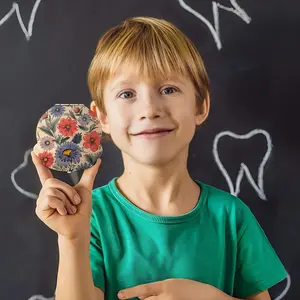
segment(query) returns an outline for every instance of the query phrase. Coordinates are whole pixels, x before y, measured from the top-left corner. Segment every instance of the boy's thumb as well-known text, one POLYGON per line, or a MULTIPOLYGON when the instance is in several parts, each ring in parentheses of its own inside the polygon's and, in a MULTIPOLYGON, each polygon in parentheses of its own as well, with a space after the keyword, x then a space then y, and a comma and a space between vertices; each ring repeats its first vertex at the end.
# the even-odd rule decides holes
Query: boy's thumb
POLYGON ((77 187, 83 187, 89 190, 90 191, 92 191, 94 182, 95 179, 100 165, 101 164, 101 160, 102 159, 98 158, 95 164, 91 167, 87 169, 85 169, 79 182, 76 186, 77 187))

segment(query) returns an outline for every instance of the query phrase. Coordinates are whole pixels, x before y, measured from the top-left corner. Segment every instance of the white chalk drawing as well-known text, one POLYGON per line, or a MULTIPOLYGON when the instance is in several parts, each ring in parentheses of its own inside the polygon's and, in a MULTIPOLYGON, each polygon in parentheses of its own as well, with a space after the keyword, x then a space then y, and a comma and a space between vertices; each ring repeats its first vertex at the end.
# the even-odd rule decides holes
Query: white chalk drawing
POLYGON ((240 185, 243 178, 245 174, 249 182, 255 190, 260 198, 263 200, 267 200, 264 190, 264 181, 263 183, 264 169, 265 165, 271 153, 272 149, 272 143, 271 138, 268 132, 264 130, 260 129, 255 129, 244 135, 239 135, 234 133, 230 131, 225 131, 217 134, 214 140, 213 147, 213 155, 217 165, 225 178, 229 187, 230 193, 238 197, 240 190, 240 185), (262 134, 266 138, 267 144, 267 148, 266 152, 258 169, 258 183, 256 183, 251 174, 248 167, 242 162, 240 165, 240 169, 238 173, 234 188, 233 182, 227 171, 221 161, 219 156, 218 149, 218 145, 219 141, 222 137, 227 136, 237 139, 242 139, 240 140, 248 139, 258 134, 262 134))
POLYGON ((248 24, 251 22, 251 19, 245 11, 237 4, 236 0, 230 0, 232 7, 228 7, 221 4, 215 1, 212 1, 212 7, 214 22, 214 26, 201 14, 190 6, 183 0, 178 0, 178 1, 182 8, 194 15, 199 19, 207 26, 211 33, 217 46, 218 50, 221 50, 222 46, 220 35, 219 12, 219 8, 230 12, 236 15, 242 19, 242 20, 248 24))
MULTIPOLYGON (((229 188, 231 194, 237 196, 240 192, 240 185, 245 173, 249 182, 262 200, 267 200, 264 190, 264 181, 263 183, 264 169, 265 165, 271 154, 272 148, 272 142, 270 134, 266 131, 262 129, 254 129, 248 133, 243 135, 236 134, 230 131, 224 131, 217 134, 214 140, 213 145, 213 155, 217 165, 225 178, 229 188), (262 134, 266 138, 267 148, 264 156, 262 160, 258 169, 258 183, 256 184, 250 172, 248 167, 242 162, 240 165, 240 169, 238 173, 234 188, 233 182, 227 171, 221 161, 219 156, 218 147, 219 140, 223 137, 228 136, 232 138, 242 140, 249 139, 258 134, 262 134)), ((289 274, 286 279, 287 283, 285 288, 281 294, 273 300, 281 300, 288 292, 290 288, 291 284, 291 278, 289 274)))
POLYGON ((14 1, 11 10, 1 19, 0 20, 0 27, 7 21, 8 21, 11 16, 12 16, 15 12, 19 23, 22 30, 25 35, 26 39, 29 41, 32 35, 35 18, 38 8, 41 2, 41 0, 36 0, 32 10, 28 24, 28 28, 25 27, 20 11, 19 4, 15 2, 14 1))
MULTIPOLYGON (((24 161, 16 168, 12 171, 11 176, 11 180, 15 188, 22 194, 32 199, 37 199, 38 197, 38 195, 25 190, 20 186, 17 183, 16 179, 15 179, 18 172, 23 169, 28 165, 28 157, 32 154, 30 154, 33 149, 29 149, 25 151, 24 156, 24 161)), ((31 156, 30 159, 31 161, 31 156)))
POLYGON ((55 297, 47 298, 46 298, 42 295, 33 295, 35 296, 31 296, 28 300, 55 300, 55 297))
POLYGON ((291 278, 289 274, 288 275, 286 279, 287 283, 285 288, 281 294, 273 300, 280 300, 284 298, 288 292, 290 288, 291 284, 291 278))

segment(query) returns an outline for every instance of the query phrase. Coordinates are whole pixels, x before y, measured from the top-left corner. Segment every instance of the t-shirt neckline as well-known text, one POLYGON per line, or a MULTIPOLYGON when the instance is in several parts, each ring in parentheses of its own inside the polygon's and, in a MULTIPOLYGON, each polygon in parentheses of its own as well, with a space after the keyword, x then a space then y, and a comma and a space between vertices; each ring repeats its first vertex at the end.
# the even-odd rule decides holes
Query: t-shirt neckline
POLYGON ((145 211, 141 209, 127 199, 119 190, 116 184, 117 176, 109 182, 108 186, 110 191, 115 198, 128 210, 132 213, 140 217, 149 221, 157 223, 172 224, 186 222, 191 220, 199 214, 206 200, 207 196, 207 186, 202 182, 198 180, 194 180, 200 187, 201 191, 196 205, 193 209, 186 213, 178 216, 159 216, 145 211))

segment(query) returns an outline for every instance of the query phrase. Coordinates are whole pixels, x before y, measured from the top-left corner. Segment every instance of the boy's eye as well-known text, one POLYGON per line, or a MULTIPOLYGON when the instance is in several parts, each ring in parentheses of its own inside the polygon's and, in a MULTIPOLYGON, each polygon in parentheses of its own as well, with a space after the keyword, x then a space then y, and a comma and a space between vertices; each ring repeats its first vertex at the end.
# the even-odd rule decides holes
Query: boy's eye
MULTIPOLYGON (((119 96, 124 99, 126 99, 130 98, 130 94, 134 94, 133 93, 129 91, 124 91, 126 92, 121 93, 119 96), (123 95, 124 93, 125 97, 126 98, 121 97, 121 95, 123 95), (129 98, 128 96, 129 93, 129 98)), ((176 90, 176 89, 172 87, 168 87, 164 89, 163 90, 163 91, 167 91, 166 95, 167 94, 170 94, 170 91, 174 90, 172 91, 176 90)))
MULTIPOLYGON (((132 92, 128 91, 126 91, 122 93, 121 92, 120 96, 124 94, 127 95, 125 94, 129 95, 127 94, 132 94, 132 92)), ((126 95, 125 99, 128 99, 126 95)), ((121 98, 122 98, 122 97, 121 96, 121 98)))
MULTIPOLYGON (((163 91, 170 90, 168 91, 172 90, 176 90, 176 89, 172 87, 168 87, 163 90, 163 91)), ((169 94, 168 92, 167 94, 169 94)))

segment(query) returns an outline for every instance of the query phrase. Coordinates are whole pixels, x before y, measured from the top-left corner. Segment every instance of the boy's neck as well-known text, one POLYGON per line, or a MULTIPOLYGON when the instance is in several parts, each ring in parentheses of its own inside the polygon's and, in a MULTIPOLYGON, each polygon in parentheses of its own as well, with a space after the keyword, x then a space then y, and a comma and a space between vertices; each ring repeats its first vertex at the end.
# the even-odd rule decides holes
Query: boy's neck
POLYGON ((150 213, 158 215, 171 216, 180 215, 191 211, 196 205, 198 201, 200 193, 200 188, 190 176, 185 161, 171 163, 166 166, 157 168, 146 166, 127 164, 124 161, 124 172, 117 180, 117 185, 121 193, 130 201, 138 207, 150 213))

